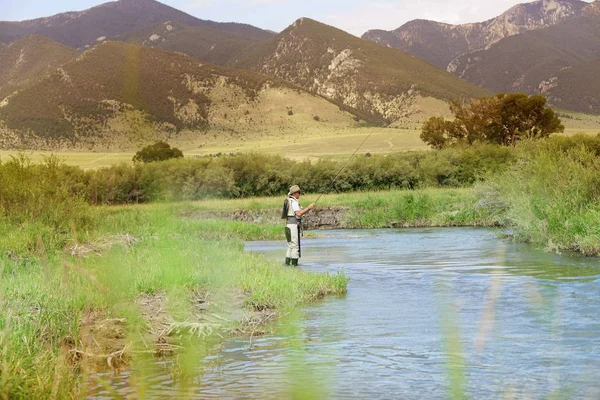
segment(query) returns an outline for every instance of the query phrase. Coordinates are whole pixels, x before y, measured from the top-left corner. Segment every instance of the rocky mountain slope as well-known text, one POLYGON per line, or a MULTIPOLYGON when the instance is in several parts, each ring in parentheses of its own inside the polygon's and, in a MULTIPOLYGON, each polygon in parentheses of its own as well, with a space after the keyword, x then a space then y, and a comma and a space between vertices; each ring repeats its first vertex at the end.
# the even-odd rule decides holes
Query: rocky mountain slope
POLYGON ((0 47, 0 100, 17 90, 19 86, 36 79, 40 78, 57 67, 76 57, 78 52, 70 48, 42 36, 35 35, 16 41, 9 45, 0 47))
POLYGON ((222 65, 228 64, 258 41, 266 39, 274 35, 265 32, 261 34, 247 35, 242 31, 226 31, 204 26, 190 26, 177 22, 167 21, 118 36, 114 39, 149 47, 187 54, 202 61, 222 65))
POLYGON ((587 113, 600 114, 600 59, 594 61, 582 63, 572 67, 561 70, 547 80, 544 87, 540 92, 548 97, 549 101, 554 105, 566 109, 573 109, 587 113))
POLYGON ((255 45, 231 64, 236 67, 252 70, 279 78, 332 101, 357 110, 367 119, 390 123, 419 111, 415 106, 418 98, 431 97, 444 100, 482 96, 489 94, 484 90, 465 82, 438 68, 406 53, 381 46, 373 42, 361 39, 342 31, 307 18, 299 20, 276 37, 255 45))
POLYGON ((33 34, 42 35, 69 46, 80 49, 107 40, 113 39, 119 35, 154 25, 166 21, 177 22, 194 27, 202 27, 230 34, 236 34, 250 40, 260 40, 273 35, 269 32, 246 24, 228 23, 220 23, 202 20, 156 1, 152 0, 120 0, 100 5, 84 11, 63 13, 51 17, 19 22, 0 22, 0 42, 8 43, 33 34))
POLYGON ((281 129, 288 120, 302 118, 312 121, 316 112, 332 116, 332 122, 349 125, 354 124, 353 115, 347 113, 320 97, 303 92, 280 81, 250 72, 204 64, 188 56, 117 42, 105 42, 55 70, 40 81, 33 82, 9 97, 0 100, 0 148, 22 147, 40 149, 71 148, 134 149, 143 143, 158 139, 176 140, 183 135, 200 137, 209 128, 242 135, 251 130, 258 131, 276 123, 281 129))
POLYGON ((544 29, 527 32, 516 36, 505 39, 485 50, 469 54, 458 58, 455 63, 456 67, 456 74, 469 81, 496 92, 507 92, 520 91, 528 93, 538 93, 543 91, 547 81, 561 70, 581 63, 600 59, 600 15, 570 19, 554 26, 544 29))
POLYGON ((516 5, 501 15, 497 17, 484 22, 459 25, 452 25, 426 20, 414 20, 393 31, 371 30, 364 34, 363 38, 374 41, 380 44, 405 51, 451 72, 455 71, 456 67, 455 60, 461 56, 477 51, 484 50, 503 39, 529 31, 551 26, 571 18, 583 15, 588 3, 578 0, 539 0, 534 2, 516 5))

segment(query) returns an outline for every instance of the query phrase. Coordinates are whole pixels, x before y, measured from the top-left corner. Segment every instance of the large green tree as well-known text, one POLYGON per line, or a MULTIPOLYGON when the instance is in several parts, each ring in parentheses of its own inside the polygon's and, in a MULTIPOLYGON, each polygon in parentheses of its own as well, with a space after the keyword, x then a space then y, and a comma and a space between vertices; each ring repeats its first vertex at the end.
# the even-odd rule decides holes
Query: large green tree
POLYGON ((539 95, 529 96, 523 93, 507 94, 502 93, 488 98, 475 99, 466 104, 457 102, 451 103, 451 110, 454 115, 454 120, 449 121, 439 117, 433 117, 426 121, 422 128, 421 139, 434 148, 438 148, 457 143, 472 144, 477 141, 482 142, 494 143, 506 146, 513 146, 520 140, 528 138, 544 138, 555 132, 564 132, 564 127, 554 111, 546 106, 546 97, 539 95))

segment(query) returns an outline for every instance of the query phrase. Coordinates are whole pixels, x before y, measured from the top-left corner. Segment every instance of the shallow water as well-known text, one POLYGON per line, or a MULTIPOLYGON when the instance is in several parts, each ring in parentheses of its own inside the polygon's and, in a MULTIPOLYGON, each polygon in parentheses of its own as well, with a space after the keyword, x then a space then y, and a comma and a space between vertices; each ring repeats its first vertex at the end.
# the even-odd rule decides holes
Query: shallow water
MULTIPOLYGON (((192 392, 191 398, 287 398, 295 384, 302 392, 321 398, 437 399, 449 397, 452 389, 474 399, 512 398, 516 399, 573 398, 600 399, 600 260, 541 252, 533 247, 499 239, 495 231, 480 229, 413 229, 408 230, 333 231, 322 233, 323 237, 303 241, 302 268, 312 271, 342 271, 351 278, 346 297, 326 299, 304 310, 301 315, 287 321, 276 334, 259 338, 229 341, 219 354, 201 362, 206 372, 192 392)), ((177 388, 166 373, 150 378, 149 396, 158 398, 176 394, 177 388)), ((247 244, 247 251, 261 253, 278 260, 284 255, 283 242, 255 242, 247 244)), ((127 374, 118 377, 106 376, 109 385, 121 395, 133 394, 127 374)), ((111 397, 109 390, 97 389, 95 397, 111 397)))

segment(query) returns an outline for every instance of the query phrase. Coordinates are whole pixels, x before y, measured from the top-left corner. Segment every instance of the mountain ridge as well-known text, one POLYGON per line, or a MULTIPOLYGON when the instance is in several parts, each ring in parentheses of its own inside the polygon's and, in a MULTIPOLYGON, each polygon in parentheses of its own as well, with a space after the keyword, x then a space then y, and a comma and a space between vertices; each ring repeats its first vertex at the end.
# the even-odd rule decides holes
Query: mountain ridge
POLYGON ((505 38, 528 31, 554 25, 566 19, 582 15, 589 3, 578 0, 539 0, 531 3, 523 3, 512 7, 499 16, 482 22, 457 25, 448 24, 427 20, 413 20, 392 31, 376 30, 371 30, 365 33, 362 37, 369 40, 413 54, 453 73, 453 60, 463 55, 476 51, 483 50, 505 38))
POLYGON ((430 64, 404 52, 386 48, 369 41, 364 40, 338 29, 308 18, 301 18, 277 36, 255 45, 233 62, 232 66, 251 70, 280 78, 304 89, 358 110, 388 124, 413 112, 411 106, 417 96, 428 96, 444 100, 448 100, 460 97, 470 98, 489 94, 484 90, 460 80, 430 64))
POLYGON ((39 34, 74 48, 79 49, 90 46, 107 39, 112 39, 116 36, 162 22, 171 21, 178 22, 191 26, 199 26, 231 32, 241 32, 249 36, 271 36, 269 32, 246 24, 232 23, 222 23, 199 19, 184 12, 154 0, 119 0, 98 5, 82 11, 61 13, 48 17, 24 21, 0 21, 0 42, 9 43, 13 41, 32 34, 39 34), (106 21, 110 21, 110 27, 107 27, 106 21))

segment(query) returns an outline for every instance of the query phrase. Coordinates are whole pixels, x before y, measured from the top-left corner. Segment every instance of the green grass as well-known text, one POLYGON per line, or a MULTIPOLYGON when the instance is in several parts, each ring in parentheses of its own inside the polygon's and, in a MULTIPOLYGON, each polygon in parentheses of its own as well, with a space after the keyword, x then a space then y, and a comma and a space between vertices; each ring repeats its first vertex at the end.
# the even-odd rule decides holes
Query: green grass
MULTIPOLYGON (((180 208, 170 205, 157 205, 144 207, 92 208, 90 217, 96 220, 95 229, 85 232, 72 232, 71 248, 77 240, 80 249, 87 245, 102 255, 89 254, 88 258, 73 258, 61 248, 43 248, 42 242, 26 256, 9 256, 3 251, 1 256, 0 311, 0 397, 25 398, 80 397, 85 395, 85 385, 79 385, 91 371, 74 358, 73 350, 86 348, 82 340, 82 320, 91 312, 99 312, 106 318, 126 318, 126 350, 133 358, 133 363, 154 362, 139 356, 154 344, 139 339, 149 330, 135 301, 141 294, 154 295, 165 293, 170 305, 169 313, 174 320, 183 322, 193 319, 192 294, 199 291, 206 292, 210 303, 209 313, 218 314, 222 319, 220 334, 234 330, 244 314, 260 310, 272 310, 284 313, 329 294, 345 293, 347 280, 343 275, 317 274, 283 268, 261 256, 246 254, 239 239, 275 238, 274 227, 258 231, 253 226, 234 223, 221 224, 180 218, 180 208), (114 238, 125 233, 136 239, 136 243, 129 246, 114 238)), ((213 335, 202 340, 213 345, 223 339, 213 335)), ((31 230, 22 234, 21 239, 36 234, 31 230)), ((186 358, 183 351, 177 358, 186 358)), ((12 243, 19 243, 19 238, 15 237, 12 243)), ((3 242, 4 250, 11 247, 3 242)))
POLYGON ((600 256, 600 201, 600 164, 597 151, 583 145, 562 149, 542 145, 533 150, 525 148, 521 161, 508 171, 492 178, 479 189, 483 198, 491 199, 504 214, 505 223, 514 228, 515 236, 520 241, 535 243, 551 251, 571 251, 590 256, 600 256))

